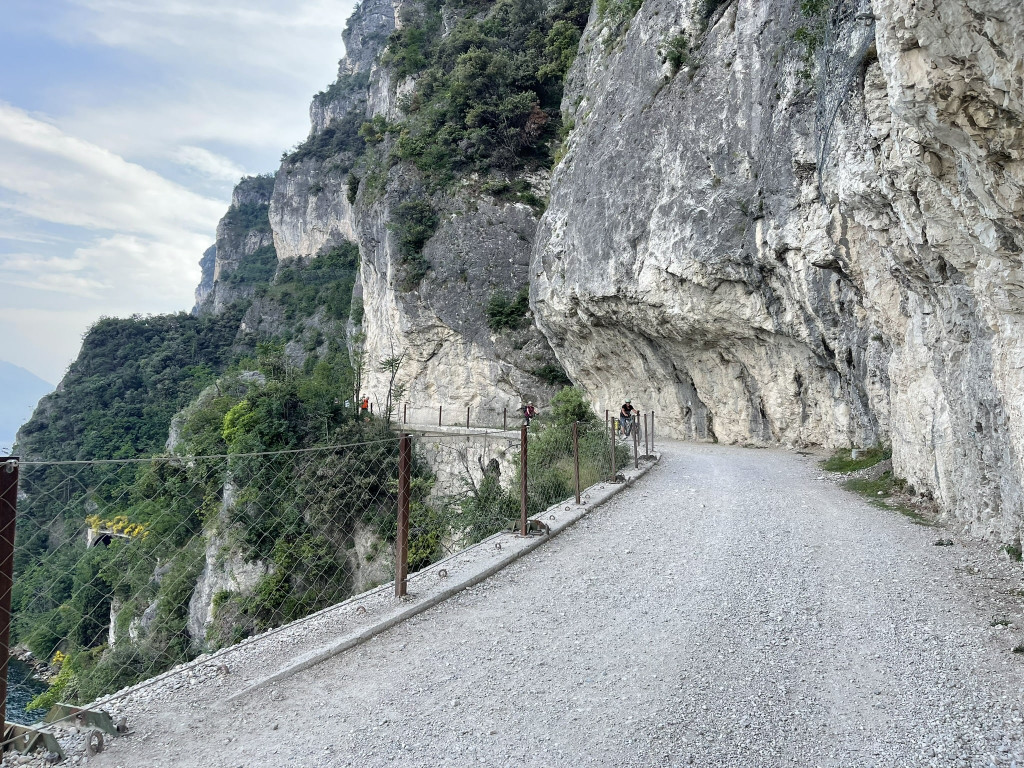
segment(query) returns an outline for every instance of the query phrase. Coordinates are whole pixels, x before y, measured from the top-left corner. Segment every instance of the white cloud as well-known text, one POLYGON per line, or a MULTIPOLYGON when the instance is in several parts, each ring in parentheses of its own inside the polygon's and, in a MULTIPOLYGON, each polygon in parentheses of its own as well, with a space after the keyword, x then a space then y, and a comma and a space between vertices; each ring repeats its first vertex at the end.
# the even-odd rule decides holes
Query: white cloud
POLYGON ((174 158, 177 162, 195 169, 208 178, 221 181, 237 182, 242 176, 249 175, 243 168, 224 156, 209 151, 201 147, 191 146, 181 146, 174 154, 174 158))
POLYGON ((81 332, 101 315, 165 312, 188 308, 199 276, 197 261, 214 238, 216 223, 228 205, 228 187, 247 171, 273 171, 281 152, 306 137, 310 96, 333 81, 343 49, 340 35, 355 0, 95 0, 71 0, 55 8, 38 32, 80 51, 101 48, 116 51, 116 69, 100 56, 82 77, 52 81, 45 90, 48 113, 43 115, 0 101, 0 319, 17 325, 19 338, 5 357, 56 381, 78 350, 81 332))
POLYGON ((42 243, 37 247, 0 255, 0 272, 5 292, 15 287, 37 292, 39 303, 59 312, 60 298, 86 300, 93 318, 102 314, 167 312, 189 308, 199 275, 197 260, 213 239, 216 224, 226 207, 224 202, 205 198, 105 149, 66 134, 53 125, 0 102, 0 206, 18 214, 20 219, 35 219, 37 229, 44 231, 47 224, 63 225, 78 235, 72 242, 42 243))
POLYGON ((208 69, 214 66, 219 74, 231 71, 248 74, 271 73, 275 81, 294 81, 322 71, 332 63, 325 61, 323 53, 331 47, 341 55, 340 33, 355 4, 350 0, 295 0, 285 3, 278 0, 183 0, 154 3, 149 0, 73 0, 83 13, 73 19, 79 30, 103 45, 135 51, 152 58, 172 60, 176 66, 182 66, 181 51, 186 50, 193 54, 195 63, 208 69))
POLYGON ((224 203, 202 197, 134 163, 130 163, 108 150, 64 133, 56 127, 0 101, 0 187, 12 193, 4 205, 28 216, 44 221, 93 229, 140 233, 156 237, 174 239, 184 233, 202 231, 211 232, 224 209, 224 203))
POLYGON ((118 100, 94 93, 69 94, 69 110, 60 122, 71 131, 130 157, 156 152, 171 145, 202 145, 214 142, 263 151, 272 163, 280 153, 307 135, 309 97, 334 81, 338 60, 344 52, 340 34, 355 4, 352 0, 219 0, 215 3, 192 0, 156 3, 131 0, 73 0, 79 11, 64 21, 64 36, 130 52, 157 63, 167 76, 164 82, 145 82, 118 100))
POLYGON ((100 298, 102 291, 109 286, 100 279, 80 274, 89 268, 84 259, 76 255, 70 258, 64 258, 33 253, 0 254, 0 272, 4 277, 4 283, 9 286, 59 293, 85 298, 100 298))
POLYGON ((117 234, 76 250, 74 255, 88 265, 91 273, 105 277, 107 283, 120 297, 118 304, 130 306, 131 312, 149 313, 168 312, 190 308, 194 290, 200 279, 198 261, 211 239, 205 234, 185 234, 174 242, 153 241, 133 235, 117 234))

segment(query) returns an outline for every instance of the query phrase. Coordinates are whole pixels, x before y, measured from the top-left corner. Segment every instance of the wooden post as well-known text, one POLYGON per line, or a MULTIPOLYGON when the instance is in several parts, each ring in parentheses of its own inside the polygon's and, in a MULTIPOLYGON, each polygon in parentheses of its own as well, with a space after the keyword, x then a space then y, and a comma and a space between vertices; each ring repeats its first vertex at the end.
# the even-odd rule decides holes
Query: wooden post
POLYGON ((521 528, 520 532, 522 536, 526 536, 528 532, 528 496, 527 461, 528 429, 524 421, 521 427, 521 432, 520 436, 521 440, 521 481, 520 486, 521 500, 521 528))
POLYGON ((574 470, 575 498, 577 506, 581 504, 581 487, 579 463, 578 428, 578 422, 574 422, 572 433, 573 440, 574 470))
POLYGON ((648 418, 646 412, 644 415, 644 431, 645 453, 645 457, 650 456, 649 443, 648 418))
POLYGON ((19 469, 19 457, 7 457, 0 460, 0 723, 6 723, 7 677, 8 671, 14 550, 16 527, 16 515, 19 469))
POLYGON ((638 469, 639 465, 638 453, 639 441, 639 427, 637 422, 633 427, 632 432, 634 446, 634 461, 635 469, 638 469))
POLYGON ((507 428, 507 407, 503 408, 503 428, 502 426, 503 431, 508 429, 507 428))
POLYGON ((469 429, 470 425, 470 406, 466 406, 466 426, 467 430, 469 429))
POLYGON ((614 424, 609 424, 609 428, 608 430, 610 438, 610 469, 611 467, 610 481, 614 483, 616 476, 615 438, 614 424))
POLYGON ((442 410, 443 406, 439 405, 438 416, 438 427, 442 426, 442 410))
POLYGON ((403 403, 403 424, 407 424, 407 407, 408 403, 406 402, 407 403, 403 403))
POLYGON ((409 434, 403 434, 400 439, 399 447, 400 451, 399 462, 398 491, 398 529, 396 541, 396 564, 395 597, 405 597, 407 592, 408 556, 410 489, 411 461, 411 439, 409 434))
POLYGON ((651 436, 650 441, 651 447, 651 451, 653 454, 655 450, 654 443, 655 432, 654 421, 655 417, 655 413, 652 409, 651 414, 651 436))

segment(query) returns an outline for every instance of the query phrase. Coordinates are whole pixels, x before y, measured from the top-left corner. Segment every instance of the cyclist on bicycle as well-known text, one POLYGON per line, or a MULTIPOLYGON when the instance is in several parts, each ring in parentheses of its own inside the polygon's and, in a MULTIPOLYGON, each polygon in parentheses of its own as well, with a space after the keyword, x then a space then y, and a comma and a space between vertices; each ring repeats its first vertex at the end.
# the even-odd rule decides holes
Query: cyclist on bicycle
POLYGON ((628 437, 636 424, 637 416, 637 410, 631 405, 631 400, 626 399, 620 410, 619 423, 620 429, 623 435, 628 437))

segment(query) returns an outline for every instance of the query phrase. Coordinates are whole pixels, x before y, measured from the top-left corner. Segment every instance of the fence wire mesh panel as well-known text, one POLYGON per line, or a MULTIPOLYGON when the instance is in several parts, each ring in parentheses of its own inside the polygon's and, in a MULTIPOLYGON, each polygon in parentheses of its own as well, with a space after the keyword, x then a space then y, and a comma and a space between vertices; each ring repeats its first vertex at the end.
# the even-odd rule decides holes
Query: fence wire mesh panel
MULTIPOLYGON (((11 675, 12 699, 25 703, 9 718, 34 723, 56 702, 80 706, 165 672, 200 655, 229 647, 244 639, 303 618, 395 578, 400 489, 408 511, 408 527, 402 529, 409 574, 500 532, 520 529, 523 466, 526 471, 526 513, 533 518, 583 489, 611 478, 613 432, 574 391, 557 396, 526 431, 526 462, 518 414, 505 431, 506 412, 479 412, 498 423, 491 428, 465 431, 423 429, 413 434, 407 462, 401 462, 401 437, 368 417, 364 434, 348 444, 280 451, 97 461, 22 461, 18 467, 17 520, 11 599, 10 641, 36 674, 11 675)), ((624 441, 613 446, 615 467, 629 464, 631 446, 624 441)), ((392 415, 394 429, 408 418, 404 405, 392 415)))
POLYGON ((510 530, 519 513, 518 478, 519 436, 496 433, 471 435, 428 434, 416 438, 414 445, 418 462, 434 468, 429 487, 413 487, 410 521, 409 569, 413 573, 440 558, 462 550, 502 530, 510 530))
MULTIPOLYGON (((521 511, 521 441, 518 428, 515 432, 497 431, 478 434, 428 434, 417 436, 414 445, 419 464, 434 468, 428 482, 413 483, 409 549, 409 572, 415 572, 442 557, 449 556, 500 531, 518 531, 521 511)), ((577 457, 574 448, 578 445, 580 487, 585 488, 608 479, 610 462, 607 430, 594 417, 575 424, 578 439, 573 438, 574 423, 563 418, 544 418, 534 421, 528 432, 527 469, 527 515, 535 517, 554 504, 575 498, 577 457)), ((615 449, 621 466, 628 460, 630 448, 624 444, 615 449)))
MULTIPOLYGON (((49 666, 50 687, 27 706, 29 720, 57 701, 78 705, 150 677, 198 655, 305 616, 393 578, 397 495, 398 437, 389 437, 346 445, 290 451, 226 456, 163 457, 134 461, 22 462, 12 604, 12 642, 30 651, 37 664, 49 666)), ((421 467, 413 466, 414 483, 430 475, 421 467)))

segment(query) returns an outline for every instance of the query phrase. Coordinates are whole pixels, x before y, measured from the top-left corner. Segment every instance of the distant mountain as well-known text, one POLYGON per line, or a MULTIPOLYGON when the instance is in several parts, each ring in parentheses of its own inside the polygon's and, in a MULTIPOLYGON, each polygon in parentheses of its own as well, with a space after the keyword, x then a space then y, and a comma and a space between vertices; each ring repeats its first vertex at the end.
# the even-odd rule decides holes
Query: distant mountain
POLYGON ((25 369, 5 361, 0 361, 0 454, 6 454, 13 445, 17 431, 31 416, 40 398, 53 390, 54 386, 25 369))

